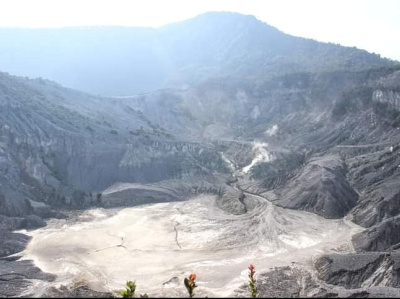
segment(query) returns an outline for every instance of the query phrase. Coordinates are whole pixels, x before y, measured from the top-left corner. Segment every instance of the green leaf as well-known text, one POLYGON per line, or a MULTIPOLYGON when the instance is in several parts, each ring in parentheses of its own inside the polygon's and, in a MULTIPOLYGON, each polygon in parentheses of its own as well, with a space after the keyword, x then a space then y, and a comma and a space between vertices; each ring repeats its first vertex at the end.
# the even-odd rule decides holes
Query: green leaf
POLYGON ((190 279, 186 278, 184 279, 184 283, 187 289, 189 290, 190 289, 189 280, 190 279))

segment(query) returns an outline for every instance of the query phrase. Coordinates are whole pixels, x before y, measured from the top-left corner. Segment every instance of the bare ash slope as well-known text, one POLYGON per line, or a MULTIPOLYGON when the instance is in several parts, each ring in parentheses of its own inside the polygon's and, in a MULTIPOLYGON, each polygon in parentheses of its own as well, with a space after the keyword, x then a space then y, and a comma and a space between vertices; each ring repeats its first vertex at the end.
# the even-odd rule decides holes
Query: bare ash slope
MULTIPOLYGON (((326 293, 335 292, 341 296, 361 293, 378 295, 386 292, 374 287, 388 287, 386 295, 397 296, 398 292, 389 288, 398 286, 398 273, 395 255, 387 257, 386 252, 399 248, 398 220, 399 210, 398 204, 400 165, 400 120, 399 101, 400 73, 398 68, 380 68, 364 71, 343 71, 320 73, 299 73, 281 76, 255 84, 245 80, 209 80, 196 87, 182 91, 162 91, 163 97, 180 106, 182 110, 200 129, 202 138, 214 144, 223 157, 233 176, 228 184, 246 192, 265 196, 276 205, 292 209, 300 209, 333 219, 346 217, 367 229, 353 237, 353 244, 357 254, 350 256, 354 263, 343 267, 341 259, 351 258, 344 255, 325 257, 316 264, 317 277, 331 284, 356 290, 352 293, 341 289, 333 289, 326 293), (373 259, 373 264, 367 261, 367 257, 373 259), (375 252, 371 256, 362 252, 375 252), (370 267, 365 273, 363 266, 370 267)), ((133 102, 145 102, 147 106, 142 108, 152 121, 157 121, 149 112, 158 108, 157 103, 160 93, 156 92, 149 95, 131 98, 133 102)), ((159 113, 165 115, 173 112, 166 105, 159 113)), ((302 295, 307 295, 307 290, 302 290, 302 295)))
MULTIPOLYGON (((399 284, 396 252, 389 256, 384 252, 397 250, 400 246, 399 224, 400 164, 400 70, 393 63, 362 51, 282 36, 280 32, 252 18, 232 15, 220 19, 211 14, 192 20, 187 28, 178 24, 161 30, 174 54, 177 47, 187 54, 174 56, 176 75, 174 84, 186 87, 178 89, 170 88, 129 97, 99 97, 68 89, 48 80, 16 77, 0 73, 0 231, 10 237, 1 241, 0 253, 7 267, 22 267, 19 274, 0 281, 1 295, 18 295, 21 289, 16 287, 11 294, 5 292, 16 281, 38 271, 8 256, 20 250, 28 239, 11 231, 16 229, 45 226, 43 219, 63 216, 63 210, 93 207, 111 207, 170 201, 182 201, 193 195, 205 193, 217 196, 217 205, 226 212, 238 215, 247 213, 245 192, 266 197, 278 206, 311 212, 329 219, 349 218, 366 229, 353 237, 354 248, 363 254, 328 256, 316 263, 318 283, 325 282, 339 294, 333 285, 354 289, 363 287, 368 296, 381 290, 371 288, 382 287, 391 295, 399 284), (217 21, 222 26, 238 24, 235 28, 243 33, 233 48, 217 57, 211 46, 191 57, 182 42, 188 34, 202 43, 208 40, 225 40, 225 44, 214 45, 218 51, 232 42, 232 35, 224 35, 210 25, 217 21), (206 21, 209 38, 198 33, 199 23, 206 21), (381 276, 382 269, 390 269, 390 278, 381 276), (258 45, 253 53, 243 45, 258 45), (271 45, 268 58, 262 53, 271 45), (349 258, 355 260, 353 264, 343 263, 349 258), (207 76, 210 65, 216 65, 207 76), (258 44, 259 36, 266 39, 258 44), (283 58, 277 59, 281 50, 283 58), (193 82, 184 78, 196 78, 193 82)), ((280 269, 278 275, 287 275, 287 271, 280 269)), ((274 291, 267 288, 265 296, 274 291)), ((40 279, 53 279, 50 275, 40 279)))

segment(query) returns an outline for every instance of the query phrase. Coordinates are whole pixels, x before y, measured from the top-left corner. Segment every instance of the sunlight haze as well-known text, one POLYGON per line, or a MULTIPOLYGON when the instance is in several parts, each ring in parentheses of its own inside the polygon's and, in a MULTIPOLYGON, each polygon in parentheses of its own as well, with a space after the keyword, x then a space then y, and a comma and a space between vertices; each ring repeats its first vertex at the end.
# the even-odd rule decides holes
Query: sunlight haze
POLYGON ((139 1, 117 0, 112 1, 100 0, 68 0, 35 0, 0 0, 0 27, 26 27, 30 28, 47 27, 92 26, 126 26, 157 27, 191 18, 208 11, 230 11, 255 16, 260 20, 279 29, 284 32, 292 35, 315 39, 319 41, 336 43, 346 46, 352 46, 379 54, 384 57, 400 61, 400 43, 398 39, 400 32, 400 1, 394 0, 358 0, 346 1, 342 0, 330 1, 305 0, 299 1, 288 0, 270 1, 224 1, 220 0, 190 1, 175 0, 171 1, 139 1))

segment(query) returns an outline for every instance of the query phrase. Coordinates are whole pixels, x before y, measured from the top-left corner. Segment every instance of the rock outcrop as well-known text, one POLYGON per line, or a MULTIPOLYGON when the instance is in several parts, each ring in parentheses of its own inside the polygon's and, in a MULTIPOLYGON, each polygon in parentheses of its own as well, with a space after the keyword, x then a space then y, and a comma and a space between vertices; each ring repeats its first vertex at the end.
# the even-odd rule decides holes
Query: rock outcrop
POLYGON ((318 278, 329 284, 338 286, 342 286, 348 289, 352 289, 364 287, 389 287, 400 288, 400 275, 400 253, 387 254, 383 253, 365 253, 363 254, 330 255, 319 258, 316 262, 315 266, 318 274, 318 278))
POLYGON ((325 156, 321 158, 314 158, 310 160, 298 176, 294 177, 283 189, 278 200, 274 201, 278 205, 287 208, 304 210, 315 213, 327 218, 340 218, 344 216, 357 204, 358 196, 356 192, 351 187, 347 181, 345 167, 344 163, 339 156, 325 156))
POLYGON ((354 248, 358 251, 387 251, 393 248, 400 248, 400 217, 398 216, 391 219, 385 220, 374 226, 369 228, 358 234, 354 235, 352 240, 354 245, 354 248))

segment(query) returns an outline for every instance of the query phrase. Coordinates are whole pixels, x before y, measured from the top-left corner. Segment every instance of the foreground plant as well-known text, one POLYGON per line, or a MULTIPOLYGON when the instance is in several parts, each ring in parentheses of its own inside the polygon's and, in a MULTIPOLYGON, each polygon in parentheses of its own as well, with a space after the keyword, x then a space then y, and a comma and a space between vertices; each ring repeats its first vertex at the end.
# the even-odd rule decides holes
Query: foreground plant
POLYGON ((193 298, 194 294, 194 290, 197 286, 195 282, 196 276, 196 274, 192 273, 189 277, 184 279, 184 283, 187 290, 190 298, 193 298))
POLYGON ((120 293, 123 298, 134 298, 135 294, 136 286, 135 282, 129 281, 126 284, 127 287, 126 290, 121 290, 120 293))
POLYGON ((248 266, 249 272, 249 276, 248 274, 249 280, 249 287, 251 292, 252 298, 256 298, 258 294, 257 287, 257 282, 254 276, 255 276, 255 266, 252 264, 250 264, 249 268, 248 266))
MULTIPOLYGON (((120 293, 123 298, 134 298, 135 296, 136 285, 135 282, 129 281, 126 283, 127 289, 125 290, 121 290, 120 293)), ((148 296, 145 292, 145 294, 140 294, 140 298, 148 298, 148 296)))
MULTIPOLYGON (((248 268, 250 273, 248 274, 249 280, 249 290, 250 288, 252 298, 258 297, 257 282, 255 278, 255 266, 251 263, 248 268)), ((197 286, 195 281, 197 277, 195 273, 191 273, 188 278, 184 278, 184 284, 188 292, 190 298, 193 298, 194 294, 194 290, 197 286)), ((126 284, 127 287, 126 290, 121 290, 120 293, 123 298, 134 298, 135 296, 136 286, 135 282, 129 281, 126 284)), ((145 294, 140 294, 140 298, 148 298, 148 296, 145 292, 145 294)))

